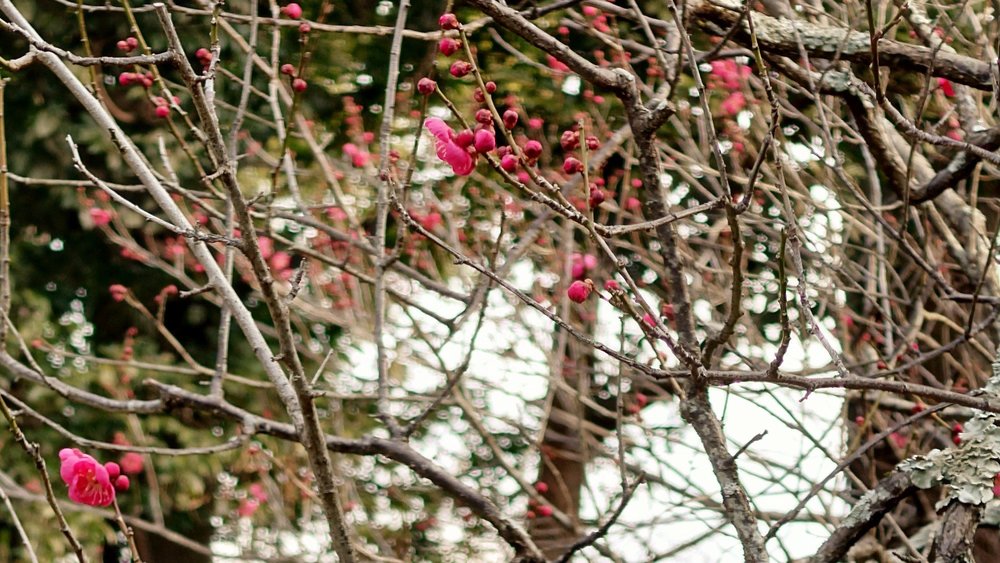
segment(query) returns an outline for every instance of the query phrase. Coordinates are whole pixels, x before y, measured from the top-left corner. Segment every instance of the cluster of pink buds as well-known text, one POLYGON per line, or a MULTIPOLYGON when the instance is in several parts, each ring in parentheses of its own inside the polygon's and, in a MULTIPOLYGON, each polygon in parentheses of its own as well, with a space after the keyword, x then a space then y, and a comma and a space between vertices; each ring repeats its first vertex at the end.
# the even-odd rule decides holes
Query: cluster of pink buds
MULTIPOLYGON (((159 96, 154 98, 155 110, 154 110, 157 117, 162 118, 168 117, 170 112, 170 103, 164 98, 159 96)), ((173 103, 179 105, 180 99, 175 96, 173 99, 173 103)))
POLYGON ((116 47, 120 50, 124 52, 128 53, 136 49, 139 45, 137 37, 128 36, 126 39, 120 40, 116 43, 116 47))
POLYGON ((135 84, 141 85, 145 88, 149 88, 152 87, 154 81, 152 73, 146 72, 138 73, 124 72, 118 76, 118 81, 121 86, 129 86, 135 84))
POLYGON ((199 61, 205 68, 209 67, 213 59, 211 51, 206 48, 200 48, 195 52, 195 56, 199 61))
POLYGON ((279 72, 292 78, 291 87, 296 92, 302 92, 306 90, 309 84, 303 79, 297 76, 298 71, 295 66, 289 63, 284 63, 279 68, 279 72))

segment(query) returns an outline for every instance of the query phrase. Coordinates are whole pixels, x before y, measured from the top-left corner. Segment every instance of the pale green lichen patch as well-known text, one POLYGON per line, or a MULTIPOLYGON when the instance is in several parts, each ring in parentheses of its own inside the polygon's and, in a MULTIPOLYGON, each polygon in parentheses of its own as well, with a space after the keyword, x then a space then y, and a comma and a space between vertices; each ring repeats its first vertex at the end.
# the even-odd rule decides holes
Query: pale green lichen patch
MULTIPOLYGON (((924 456, 916 456, 900 464, 899 469, 910 473, 914 485, 924 489, 940 485, 944 486, 945 492, 937 507, 942 508, 954 500, 967 504, 982 505, 994 499, 994 478, 1000 471, 1000 419, 994 413, 978 413, 964 425, 964 429, 959 435, 961 442, 958 448, 946 450, 935 450, 924 456)), ((994 374, 984 390, 995 395, 1000 387, 1000 365, 994 363, 994 374)))

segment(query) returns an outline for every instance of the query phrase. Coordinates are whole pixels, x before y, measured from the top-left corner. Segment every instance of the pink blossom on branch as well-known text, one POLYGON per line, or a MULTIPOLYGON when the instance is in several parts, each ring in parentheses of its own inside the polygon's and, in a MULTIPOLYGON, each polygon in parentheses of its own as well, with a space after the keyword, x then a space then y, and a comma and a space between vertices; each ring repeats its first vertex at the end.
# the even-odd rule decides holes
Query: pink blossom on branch
POLYGON ((738 90, 730 94, 720 105, 720 110, 725 114, 729 116, 735 116, 746 107, 746 100, 744 94, 738 90))
POLYGON ((748 77, 752 72, 751 68, 746 65, 739 64, 729 58, 725 60, 716 60, 711 62, 711 85, 720 85, 724 88, 731 91, 740 88, 742 79, 748 77))
POLYGON ((65 448, 58 453, 61 461, 60 476, 69 488, 69 498, 75 502, 92 506, 104 507, 109 505, 114 501, 115 491, 107 468, 99 463, 92 457, 76 449, 65 448))
POLYGON ((465 149, 455 142, 455 132, 441 119, 432 117, 425 120, 424 125, 435 138, 435 145, 437 156, 452 167, 454 174, 461 176, 470 175, 475 167, 475 160, 465 149))

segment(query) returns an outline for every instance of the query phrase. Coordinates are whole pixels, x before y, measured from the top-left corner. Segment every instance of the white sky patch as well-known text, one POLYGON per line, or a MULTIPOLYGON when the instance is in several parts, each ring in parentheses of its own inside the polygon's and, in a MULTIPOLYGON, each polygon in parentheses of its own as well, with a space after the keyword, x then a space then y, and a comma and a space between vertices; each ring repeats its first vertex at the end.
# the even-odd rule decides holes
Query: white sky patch
POLYGON ((569 74, 563 81, 561 89, 564 94, 572 96, 580 95, 582 83, 580 77, 574 74, 569 74))

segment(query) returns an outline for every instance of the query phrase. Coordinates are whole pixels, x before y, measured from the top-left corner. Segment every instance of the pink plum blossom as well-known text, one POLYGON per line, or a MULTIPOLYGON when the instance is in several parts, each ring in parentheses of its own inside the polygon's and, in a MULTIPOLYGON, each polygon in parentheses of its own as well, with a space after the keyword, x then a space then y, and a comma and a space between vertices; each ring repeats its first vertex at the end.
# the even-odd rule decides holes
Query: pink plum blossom
POLYGON ((435 145, 437 156, 452 167, 454 174, 461 176, 470 175, 475 167, 475 159, 463 148, 454 141, 455 133, 442 119, 430 117, 425 120, 424 125, 436 140, 435 145))
POLYGON ((92 457, 76 449, 65 448, 58 453, 61 461, 60 474, 61 478, 69 486, 69 498, 75 502, 92 506, 104 507, 110 505, 114 501, 115 493, 107 468, 99 463, 92 457))

